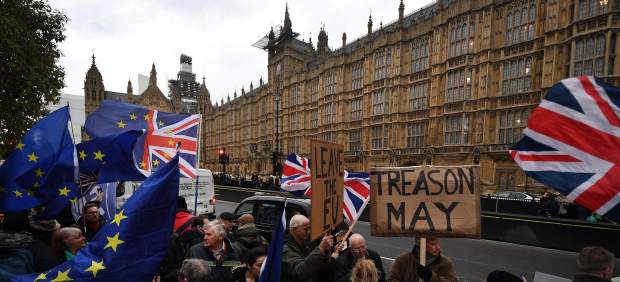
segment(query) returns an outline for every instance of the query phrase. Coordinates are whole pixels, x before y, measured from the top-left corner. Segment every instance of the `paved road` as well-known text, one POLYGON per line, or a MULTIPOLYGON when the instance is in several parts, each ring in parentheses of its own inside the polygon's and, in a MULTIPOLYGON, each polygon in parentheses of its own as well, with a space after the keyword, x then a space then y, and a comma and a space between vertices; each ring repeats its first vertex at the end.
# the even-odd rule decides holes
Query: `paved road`
MULTIPOLYGON (((533 281, 534 273, 538 271, 568 278, 572 277, 576 271, 576 253, 495 241, 466 239, 451 239, 445 238, 441 240, 443 254, 453 258, 456 272, 460 281, 486 281, 486 277, 489 272, 499 269, 525 276, 529 281, 533 281)), ((396 237, 378 237, 370 236, 369 223, 360 221, 355 227, 355 231, 363 235, 367 240, 367 247, 380 253, 384 259, 384 268, 388 273, 394 259, 400 254, 411 250, 412 238, 396 237)), ((216 204, 216 213, 233 212, 238 203, 219 200, 216 204)), ((616 276, 620 275, 620 259, 616 259, 616 276)))

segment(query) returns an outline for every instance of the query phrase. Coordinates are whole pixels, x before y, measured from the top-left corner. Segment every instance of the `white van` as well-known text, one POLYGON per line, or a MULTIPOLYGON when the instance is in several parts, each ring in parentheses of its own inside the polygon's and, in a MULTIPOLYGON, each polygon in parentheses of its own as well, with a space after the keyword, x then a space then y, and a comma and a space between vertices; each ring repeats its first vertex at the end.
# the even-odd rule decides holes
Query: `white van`
MULTIPOLYGON (((215 197, 213 176, 211 171, 207 169, 198 169, 198 175, 197 179, 181 177, 179 183, 179 196, 183 196, 185 198, 188 205, 188 209, 193 215, 195 209, 197 210, 196 215, 207 214, 214 214, 215 197), (198 191, 197 196, 195 192, 198 191)), ((117 209, 120 209, 138 187, 140 186, 141 182, 126 182, 125 184, 124 191, 117 191, 117 209)))

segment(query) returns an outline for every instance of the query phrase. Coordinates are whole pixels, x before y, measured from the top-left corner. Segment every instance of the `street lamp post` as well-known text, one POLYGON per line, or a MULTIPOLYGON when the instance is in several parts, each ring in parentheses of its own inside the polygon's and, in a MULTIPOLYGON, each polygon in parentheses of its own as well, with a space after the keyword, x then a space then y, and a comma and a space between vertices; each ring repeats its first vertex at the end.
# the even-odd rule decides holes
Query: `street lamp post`
POLYGON ((275 120, 276 130, 276 134, 275 138, 276 142, 275 147, 275 151, 273 157, 273 171, 276 176, 279 174, 278 165, 279 156, 280 152, 279 133, 279 108, 280 102, 281 96, 280 98, 280 93, 276 90, 273 95, 274 95, 276 105, 275 120))

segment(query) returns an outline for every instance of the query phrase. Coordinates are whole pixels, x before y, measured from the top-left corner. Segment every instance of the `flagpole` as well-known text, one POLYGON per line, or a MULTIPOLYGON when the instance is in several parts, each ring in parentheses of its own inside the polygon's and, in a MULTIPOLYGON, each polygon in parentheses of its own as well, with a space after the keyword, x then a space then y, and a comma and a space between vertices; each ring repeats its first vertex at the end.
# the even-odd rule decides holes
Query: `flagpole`
MULTIPOLYGON (((71 134, 73 138, 74 146, 74 163, 77 163, 75 148, 75 134, 73 128, 72 120, 70 112, 70 106, 69 101, 67 101, 67 105, 69 112, 69 121, 71 130, 71 134)), ((85 222, 85 217, 83 211, 84 204, 82 206, 78 211, 80 214, 81 219, 82 217, 82 224, 83 228, 82 233, 83 231, 84 236, 86 236, 87 230, 85 222)), ((81 180, 79 176, 79 165, 78 167, 78 171, 77 171, 75 176, 74 177, 74 181, 77 182, 80 193, 80 202, 82 199, 81 200, 82 193, 82 189, 81 180)))
POLYGON ((201 129, 203 124, 202 121, 202 116, 203 115, 199 114, 199 119, 198 134, 197 136, 198 140, 197 145, 198 143, 196 162, 196 171, 197 171, 195 183, 195 189, 194 210, 194 214, 196 217, 197 213, 197 209, 199 180, 200 159, 201 151, 201 139, 202 141, 201 134, 202 130, 201 129))

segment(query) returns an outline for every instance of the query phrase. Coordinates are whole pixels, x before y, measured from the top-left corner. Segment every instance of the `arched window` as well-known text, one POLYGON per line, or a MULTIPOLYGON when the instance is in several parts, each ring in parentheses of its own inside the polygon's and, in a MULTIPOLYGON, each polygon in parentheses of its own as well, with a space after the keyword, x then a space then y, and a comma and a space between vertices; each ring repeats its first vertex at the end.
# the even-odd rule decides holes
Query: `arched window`
POLYGON ((599 35, 596 41, 595 55, 598 56, 604 56, 605 50, 605 46, 606 40, 604 35, 599 35))
POLYGON ((511 29, 512 27, 512 13, 508 13, 506 20, 507 24, 505 25, 507 25, 507 29, 511 29))
POLYGON ((521 25, 521 14, 520 10, 517 10, 514 14, 514 26, 517 27, 521 25))

